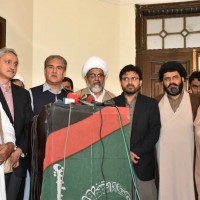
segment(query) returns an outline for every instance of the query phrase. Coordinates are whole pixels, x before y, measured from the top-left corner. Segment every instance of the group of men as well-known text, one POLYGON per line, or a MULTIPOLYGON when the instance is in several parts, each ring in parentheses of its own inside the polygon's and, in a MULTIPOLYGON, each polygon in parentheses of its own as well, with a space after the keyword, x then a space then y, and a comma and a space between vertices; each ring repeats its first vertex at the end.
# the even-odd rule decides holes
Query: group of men
MULTIPOLYGON (((76 92, 82 99, 86 99, 90 95, 94 96, 95 101, 104 102, 112 99, 116 106, 128 107, 130 110, 130 117, 131 121, 130 126, 131 133, 130 144, 130 157, 132 161, 136 179, 136 186, 141 200, 191 200, 195 199, 195 189, 193 176, 194 154, 194 135, 193 124, 200 101, 198 95, 188 93, 184 88, 184 83, 187 74, 185 69, 180 63, 173 61, 166 62, 161 67, 159 73, 159 80, 163 83, 164 93, 155 99, 142 95, 140 92, 142 85, 142 73, 140 68, 129 64, 120 70, 119 78, 123 92, 117 97, 112 93, 105 89, 105 82, 108 72, 108 67, 106 62, 99 57, 93 56, 86 61, 82 69, 82 74, 86 82, 87 87, 76 92), (159 191, 158 191, 154 180, 157 179, 159 191), (157 168, 159 179, 155 176, 157 168)), ((61 85, 66 72, 67 67, 67 63, 66 59, 58 55, 52 55, 46 58, 44 65, 44 73, 46 81, 44 84, 32 88, 28 91, 23 88, 15 85, 11 81, 17 72, 18 60, 17 53, 12 49, 4 48, 0 50, 0 101, 3 107, 0 106, 2 125, 4 137, 4 141, 0 140, 0 162, 2 163, 10 156, 13 167, 13 172, 5 175, 5 183, 4 182, 4 174, 2 164, 0 167, 0 184, 6 184, 1 189, 0 195, 5 197, 0 199, 5 200, 7 195, 7 200, 23 199, 25 179, 27 173, 26 160, 27 156, 28 128, 29 123, 33 116, 39 114, 41 108, 45 105, 59 100, 63 100, 71 90, 66 89, 61 85), (6 196, 4 191, 3 191, 6 187, 6 196)), ((191 79, 191 89, 194 88, 191 79)), ((133 191, 137 190, 133 186, 133 191)))

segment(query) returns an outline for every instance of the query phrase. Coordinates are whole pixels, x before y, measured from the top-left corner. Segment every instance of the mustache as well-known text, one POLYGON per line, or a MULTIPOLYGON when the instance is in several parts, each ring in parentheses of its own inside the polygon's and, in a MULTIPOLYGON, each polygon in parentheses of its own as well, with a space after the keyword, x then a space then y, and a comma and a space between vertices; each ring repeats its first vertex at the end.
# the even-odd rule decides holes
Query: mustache
POLYGON ((172 84, 169 84, 168 89, 170 86, 174 86, 178 87, 178 85, 174 83, 170 83, 172 84))
POLYGON ((127 87, 131 86, 134 87, 136 87, 132 84, 128 84, 127 87))

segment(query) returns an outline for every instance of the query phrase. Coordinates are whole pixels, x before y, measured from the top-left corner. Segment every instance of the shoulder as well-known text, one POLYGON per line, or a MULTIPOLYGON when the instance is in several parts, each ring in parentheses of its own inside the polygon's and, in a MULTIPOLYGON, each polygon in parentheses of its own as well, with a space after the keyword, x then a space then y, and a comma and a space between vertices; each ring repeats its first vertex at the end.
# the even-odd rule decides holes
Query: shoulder
POLYGON ((12 84, 12 87, 11 85, 13 92, 18 94, 18 96, 22 94, 29 94, 28 90, 26 90, 26 89, 14 84, 12 84))
POLYGON ((112 98, 113 98, 117 95, 115 95, 111 92, 107 90, 105 90, 108 95, 112 98))
POLYGON ((117 100, 125 99, 123 92, 119 95, 114 97, 113 98, 114 101, 117 100))
POLYGON ((200 96, 199 95, 195 95, 191 93, 189 93, 189 94, 191 101, 196 102, 198 104, 200 104, 200 96))
POLYGON ((199 95, 195 95, 190 93, 189 95, 192 109, 193 115, 193 119, 195 119, 197 112, 197 110, 200 104, 200 96, 199 95))
POLYGON ((75 92, 77 94, 81 96, 81 97, 85 95, 90 94, 90 93, 88 89, 89 88, 84 88, 82 89, 81 89, 75 92))
POLYGON ((30 88, 31 91, 38 90, 43 88, 43 84, 41 85, 30 88))
POLYGON ((138 94, 138 99, 137 97, 138 101, 141 101, 149 103, 153 103, 153 104, 157 103, 156 99, 155 99, 151 97, 145 96, 147 95, 138 94))
POLYGON ((124 94, 122 91, 121 95, 117 96, 112 99, 115 103, 116 106, 122 106, 122 107, 126 106, 126 102, 125 99, 124 94))

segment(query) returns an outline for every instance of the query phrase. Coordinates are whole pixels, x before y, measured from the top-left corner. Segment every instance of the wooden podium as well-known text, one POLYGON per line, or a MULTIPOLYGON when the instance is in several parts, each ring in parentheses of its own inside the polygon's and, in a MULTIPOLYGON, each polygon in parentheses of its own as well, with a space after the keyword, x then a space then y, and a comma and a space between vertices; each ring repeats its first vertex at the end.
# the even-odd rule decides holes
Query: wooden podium
POLYGON ((95 107, 79 105, 67 105, 60 103, 55 103, 46 106, 32 125, 31 142, 32 140, 32 167, 33 165, 31 180, 31 195, 32 199, 51 200, 63 200, 67 199, 72 200, 113 199, 113 200, 124 199, 131 199, 131 177, 130 168, 128 160, 130 135, 129 126, 129 111, 127 108, 105 107, 95 107), (42 182, 41 192, 39 191, 42 182), (35 184, 38 180, 39 185, 35 184), (36 173, 33 172, 35 168, 36 173), (39 197, 40 192, 41 196, 39 197))

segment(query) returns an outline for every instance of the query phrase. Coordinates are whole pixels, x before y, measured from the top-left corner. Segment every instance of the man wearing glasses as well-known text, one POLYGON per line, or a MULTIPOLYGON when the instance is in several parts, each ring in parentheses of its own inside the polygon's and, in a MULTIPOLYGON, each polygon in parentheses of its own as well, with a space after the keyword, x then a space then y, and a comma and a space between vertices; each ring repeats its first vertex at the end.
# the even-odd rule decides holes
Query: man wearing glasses
POLYGON ((142 73, 140 68, 136 66, 131 65, 127 65, 120 71, 119 78, 123 92, 118 96, 113 99, 116 106, 124 107, 128 107, 130 110, 130 117, 131 121, 130 126, 131 135, 130 142, 130 156, 132 161, 133 167, 135 173, 133 182, 137 183, 133 186, 133 200, 141 199, 142 200, 157 200, 157 191, 155 183, 155 171, 156 167, 155 146, 159 138, 161 125, 160 120, 160 116, 158 104, 155 99, 146 96, 141 94, 140 92, 142 84, 142 73), (137 190, 139 194, 137 196, 137 190))
POLYGON ((108 100, 112 99, 115 95, 107 90, 104 89, 106 77, 108 73, 108 68, 106 62, 100 58, 95 56, 91 57, 85 62, 85 63, 82 69, 82 75, 86 81, 87 87, 76 92, 80 97, 82 99, 86 99, 91 95, 94 97, 95 101, 102 102, 108 101, 108 100))

